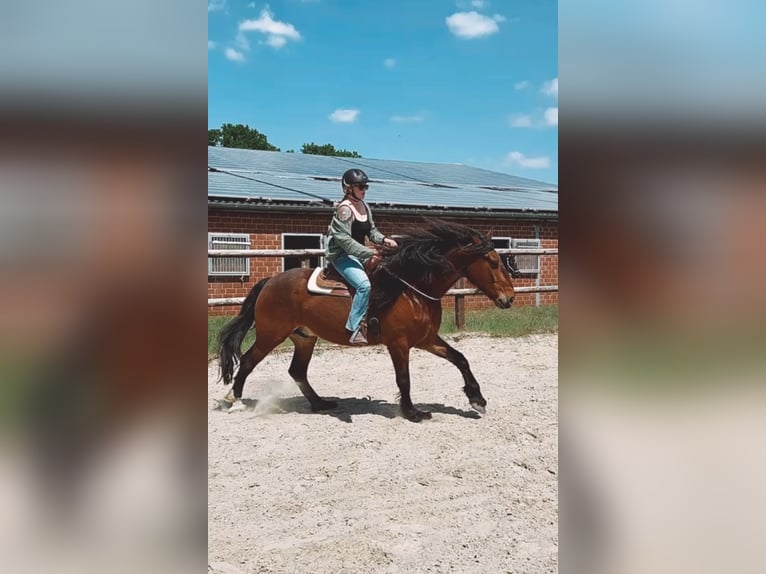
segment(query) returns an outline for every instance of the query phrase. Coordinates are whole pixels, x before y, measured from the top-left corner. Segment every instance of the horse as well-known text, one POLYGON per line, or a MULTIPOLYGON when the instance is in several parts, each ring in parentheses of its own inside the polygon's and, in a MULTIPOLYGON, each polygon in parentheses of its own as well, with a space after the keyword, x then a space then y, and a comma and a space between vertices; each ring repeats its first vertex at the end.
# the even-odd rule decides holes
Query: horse
MULTIPOLYGON (((371 276, 370 316, 378 319, 379 335, 368 338, 368 344, 386 345, 394 367, 401 414, 410 421, 417 422, 431 418, 431 413, 414 407, 410 394, 409 354, 412 348, 422 349, 447 360, 460 370, 465 384, 463 389, 472 408, 483 415, 486 411, 486 401, 464 355, 452 347, 439 336, 442 314, 441 298, 459 278, 465 277, 500 308, 510 308, 515 295, 511 277, 488 237, 464 225, 436 219, 425 219, 424 225, 397 237, 398 247, 379 250, 380 262, 371 276)), ((307 287, 312 269, 294 268, 257 282, 243 301, 239 314, 224 326, 219 337, 219 351, 221 378, 226 386, 231 383, 235 365, 240 364, 232 388, 221 403, 231 408, 240 402, 246 378, 271 351, 289 337, 294 345, 294 353, 288 372, 315 412, 337 408, 337 402, 322 399, 308 382, 307 371, 318 338, 339 345, 350 345, 345 323, 350 310, 351 298, 311 294, 307 287), (242 340, 255 322, 255 342, 246 352, 241 352, 242 340)))

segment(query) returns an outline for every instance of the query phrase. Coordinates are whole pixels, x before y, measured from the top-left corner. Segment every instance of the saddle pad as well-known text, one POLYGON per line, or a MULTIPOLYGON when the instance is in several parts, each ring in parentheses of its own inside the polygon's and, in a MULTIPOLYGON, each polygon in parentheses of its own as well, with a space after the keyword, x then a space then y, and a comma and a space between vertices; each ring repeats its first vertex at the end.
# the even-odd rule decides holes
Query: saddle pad
POLYGON ((350 293, 346 285, 337 281, 325 279, 323 275, 323 269, 319 267, 314 269, 308 281, 308 291, 311 293, 325 295, 345 297, 349 297, 350 293))

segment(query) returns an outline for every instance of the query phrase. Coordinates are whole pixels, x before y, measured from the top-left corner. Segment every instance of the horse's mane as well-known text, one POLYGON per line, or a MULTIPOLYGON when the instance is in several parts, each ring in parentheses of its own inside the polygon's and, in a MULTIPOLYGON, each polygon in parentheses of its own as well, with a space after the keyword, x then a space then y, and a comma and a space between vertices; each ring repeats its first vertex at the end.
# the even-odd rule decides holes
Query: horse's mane
POLYGON ((423 218, 423 226, 410 229, 396 239, 400 247, 383 249, 381 267, 374 275, 370 303, 370 307, 373 312, 380 312, 394 302, 403 291, 404 286, 393 274, 409 282, 422 286, 428 286, 435 278, 454 271, 453 265, 447 260, 446 255, 450 252, 458 250, 465 254, 482 255, 494 249, 491 241, 485 236, 473 229, 461 224, 448 222, 432 218, 423 218))

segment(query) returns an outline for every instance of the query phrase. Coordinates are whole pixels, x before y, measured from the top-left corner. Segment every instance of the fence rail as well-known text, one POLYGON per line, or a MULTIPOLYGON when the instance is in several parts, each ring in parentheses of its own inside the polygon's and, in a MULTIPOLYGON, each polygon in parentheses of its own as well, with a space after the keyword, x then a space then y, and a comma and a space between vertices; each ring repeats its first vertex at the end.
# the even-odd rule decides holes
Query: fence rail
MULTIPOLYGON (((305 261, 312 257, 324 255, 325 249, 291 249, 287 250, 235 249, 230 250, 208 249, 208 257, 298 257, 305 261)), ((445 296, 455 296, 455 323, 458 329, 464 329, 465 313, 465 306, 464 297, 482 293, 476 288, 458 288, 448 290, 445 296)), ((495 250, 500 255, 558 255, 558 249, 532 249, 506 248, 495 250)), ((517 293, 558 292, 558 285, 537 285, 533 286, 517 287, 513 290, 517 293)), ((208 299, 208 307, 237 305, 241 305, 246 297, 236 297, 234 298, 220 298, 208 299)))
MULTIPOLYGON (((321 256, 325 254, 325 249, 291 249, 287 250, 265 249, 208 249, 208 256, 213 257, 301 257, 310 257, 321 256)), ((520 255, 520 254, 535 255, 558 255, 558 249, 533 249, 511 248, 495 249, 499 255, 509 254, 520 255)))

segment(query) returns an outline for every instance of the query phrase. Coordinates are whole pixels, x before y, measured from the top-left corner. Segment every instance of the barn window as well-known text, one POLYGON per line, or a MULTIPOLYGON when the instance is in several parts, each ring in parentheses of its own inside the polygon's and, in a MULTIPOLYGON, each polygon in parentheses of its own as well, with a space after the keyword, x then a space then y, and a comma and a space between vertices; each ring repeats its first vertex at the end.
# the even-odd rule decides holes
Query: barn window
MULTIPOLYGON (((516 239, 508 237, 493 237, 492 242, 496 249, 509 249, 513 248, 524 249, 539 249, 541 245, 540 239, 516 239)), ((540 256, 531 254, 519 254, 511 256, 515 262, 515 266, 518 272, 522 274, 538 274, 540 270, 540 256)), ((509 257, 506 255, 501 255, 502 259, 507 262, 509 257)), ((510 270, 512 265, 505 264, 510 270)))
MULTIPOLYGON (((208 257, 208 276, 245 276, 249 275, 250 269, 250 261, 248 257, 208 257)), ((226 233, 208 233, 208 249, 221 250, 241 250, 250 248, 250 237, 248 234, 226 233)))
MULTIPOLYGON (((284 233, 282 236, 282 249, 324 249, 323 234, 294 234, 284 233)), ((320 256, 313 256, 308 259, 302 259, 299 257, 283 257, 283 270, 287 270, 305 265, 307 265, 312 268, 323 265, 324 258, 320 256)))

